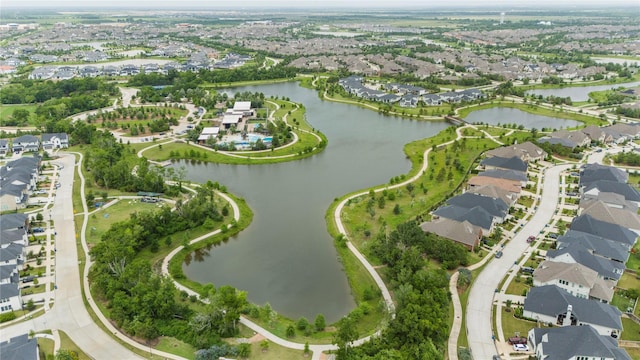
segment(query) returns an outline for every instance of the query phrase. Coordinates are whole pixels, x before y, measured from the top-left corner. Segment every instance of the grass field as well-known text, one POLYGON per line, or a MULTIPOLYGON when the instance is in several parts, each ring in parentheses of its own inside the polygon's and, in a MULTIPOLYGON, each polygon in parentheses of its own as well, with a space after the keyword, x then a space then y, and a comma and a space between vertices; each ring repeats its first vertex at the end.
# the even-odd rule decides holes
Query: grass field
POLYGON ((135 200, 123 199, 108 207, 100 209, 90 216, 88 221, 86 238, 88 244, 95 244, 99 242, 103 234, 110 228, 112 224, 129 219, 130 215, 135 212, 148 211, 152 211, 158 209, 158 204, 145 203, 135 200))
POLYGON ((508 312, 505 311, 506 308, 502 308, 502 320, 503 334, 505 338, 511 337, 518 333, 522 336, 526 336, 529 330, 537 326, 538 325, 534 322, 518 319, 514 317, 514 311, 508 312))
POLYGON ((635 275, 628 273, 625 272, 622 276, 617 285, 617 287, 624 289, 640 289, 640 279, 635 275))
POLYGON ((622 318, 623 328, 624 329, 622 333, 621 339, 623 340, 636 341, 640 341, 640 324, 638 324, 632 320, 628 318, 622 318))
POLYGON ((40 359, 47 359, 49 355, 50 356, 54 356, 54 341, 49 339, 43 338, 37 338, 37 341, 40 355, 40 359))
POLYGON ((157 350, 166 352, 181 356, 187 359, 194 359, 196 349, 192 346, 174 338, 161 336, 158 343, 154 348, 157 350))
POLYGON ((38 105, 28 104, 18 104, 14 105, 6 104, 2 104, 0 107, 0 123, 7 119, 9 119, 12 115, 14 110, 19 109, 23 109, 27 110, 32 113, 32 115, 29 121, 29 125, 33 125, 33 112, 35 111, 38 105))

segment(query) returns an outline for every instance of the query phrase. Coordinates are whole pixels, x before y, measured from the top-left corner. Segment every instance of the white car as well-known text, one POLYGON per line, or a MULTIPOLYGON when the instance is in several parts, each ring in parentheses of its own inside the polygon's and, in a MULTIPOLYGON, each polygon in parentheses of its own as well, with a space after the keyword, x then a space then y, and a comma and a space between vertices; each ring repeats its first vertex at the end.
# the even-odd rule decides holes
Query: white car
POLYGON ((513 347, 514 350, 517 351, 528 351, 529 349, 527 345, 525 344, 514 344, 513 347))

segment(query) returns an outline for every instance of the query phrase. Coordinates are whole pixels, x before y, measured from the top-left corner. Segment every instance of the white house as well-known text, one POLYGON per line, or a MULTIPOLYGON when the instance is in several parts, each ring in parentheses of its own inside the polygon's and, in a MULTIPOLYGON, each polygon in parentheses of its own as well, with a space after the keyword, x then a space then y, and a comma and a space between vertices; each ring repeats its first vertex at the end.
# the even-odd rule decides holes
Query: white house
POLYGON ((49 150, 65 148, 69 148, 69 141, 67 133, 50 133, 48 134, 42 134, 42 146, 44 150, 49 150))

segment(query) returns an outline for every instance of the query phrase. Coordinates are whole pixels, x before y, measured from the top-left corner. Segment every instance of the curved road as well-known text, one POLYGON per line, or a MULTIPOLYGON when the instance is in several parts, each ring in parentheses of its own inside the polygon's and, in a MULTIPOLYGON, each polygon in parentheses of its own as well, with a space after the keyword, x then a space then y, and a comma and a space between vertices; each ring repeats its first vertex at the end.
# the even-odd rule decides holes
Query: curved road
POLYGON ((492 336, 492 319, 492 311, 495 292, 494 291, 513 265, 527 249, 530 245, 525 241, 530 235, 539 233, 551 219, 554 214, 558 202, 560 189, 559 176, 562 171, 570 168, 573 164, 553 166, 545 171, 545 175, 542 195, 539 207, 529 222, 504 246, 502 258, 490 261, 474 282, 468 298, 466 314, 466 325, 469 347, 475 359, 491 359, 497 352, 492 336))

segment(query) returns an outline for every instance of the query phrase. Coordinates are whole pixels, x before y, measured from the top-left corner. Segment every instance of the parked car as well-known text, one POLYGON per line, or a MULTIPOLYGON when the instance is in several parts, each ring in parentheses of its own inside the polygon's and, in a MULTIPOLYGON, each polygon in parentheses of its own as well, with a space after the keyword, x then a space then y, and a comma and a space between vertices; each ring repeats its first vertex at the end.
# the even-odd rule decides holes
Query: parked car
POLYGON ((502 251, 498 251, 497 253, 496 251, 495 257, 497 258, 501 258, 503 254, 503 253, 502 251))
POLYGON ((513 349, 516 351, 529 351, 529 349, 527 345, 525 344, 513 344, 513 349))
POLYGON ((31 229, 32 231, 32 233, 44 233, 45 231, 45 229, 40 227, 36 227, 31 229))
POLYGON ((521 272, 531 274, 533 273, 535 269, 531 267, 526 267, 526 266, 521 268, 521 272))
POLYGON ((533 243, 531 242, 535 241, 536 237, 532 235, 533 236, 529 236, 527 239, 527 242, 529 243, 533 243))
POLYGON ((549 233, 548 236, 550 239, 556 239, 558 238, 558 234, 554 233, 549 233))

